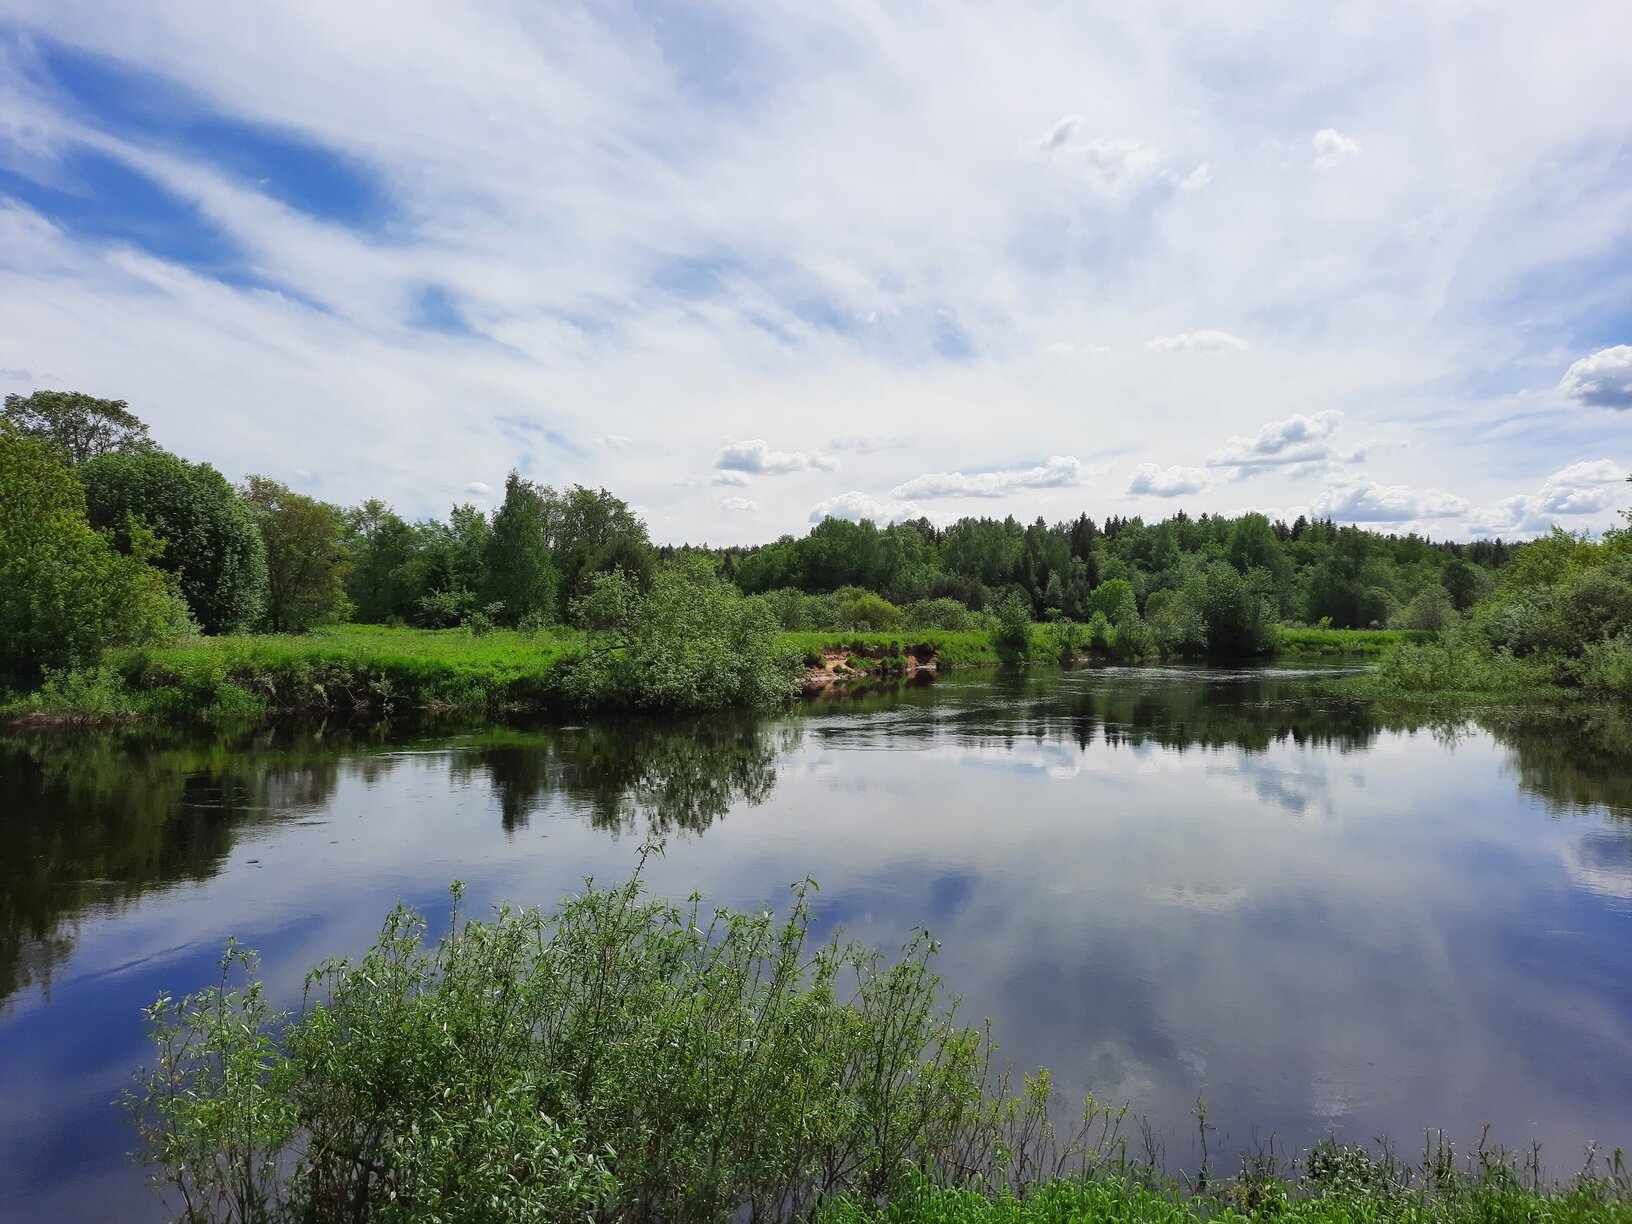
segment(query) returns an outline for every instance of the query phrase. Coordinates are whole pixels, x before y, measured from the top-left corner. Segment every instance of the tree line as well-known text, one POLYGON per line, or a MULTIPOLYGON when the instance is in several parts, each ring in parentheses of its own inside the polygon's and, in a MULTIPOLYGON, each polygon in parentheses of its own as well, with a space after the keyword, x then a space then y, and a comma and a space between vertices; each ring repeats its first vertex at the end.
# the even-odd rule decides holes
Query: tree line
POLYGON ((1501 540, 1464 545, 1338 526, 1329 519, 1272 522, 1263 515, 1093 519, 1085 514, 1061 523, 968 517, 940 529, 926 519, 884 526, 828 518, 803 535, 752 548, 653 547, 644 524, 620 497, 580 485, 558 490, 510 473, 497 510, 456 504, 445 518, 410 522, 377 498, 346 508, 302 494, 263 474, 233 484, 209 464, 194 463, 159 446, 126 403, 68 391, 7 396, 0 425, 0 678, 14 685, 35 684, 46 670, 84 665, 103 649, 183 633, 296 633, 341 620, 438 628, 539 627, 602 621, 650 592, 655 573, 675 568, 706 570, 765 605, 783 628, 996 627, 1001 618, 1081 623, 1135 648, 1240 654, 1263 650, 1276 623, 1440 628, 1487 593, 1512 549, 1501 540))

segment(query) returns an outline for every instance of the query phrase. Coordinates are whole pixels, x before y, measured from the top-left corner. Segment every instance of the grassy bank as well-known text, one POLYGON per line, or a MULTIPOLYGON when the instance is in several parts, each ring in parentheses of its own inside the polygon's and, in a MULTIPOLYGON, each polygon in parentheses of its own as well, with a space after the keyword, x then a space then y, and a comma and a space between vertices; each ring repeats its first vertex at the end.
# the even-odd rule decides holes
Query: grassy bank
MULTIPOLYGON (((400 712, 408 710, 486 713, 614 706, 564 684, 572 658, 591 646, 584 636, 563 627, 541 632, 442 630, 344 624, 302 635, 191 637, 172 645, 113 651, 96 669, 54 676, 42 690, 12 700, 0 713, 14 719, 36 717, 74 721, 145 719, 164 721, 250 719, 298 712, 400 712)), ((928 645, 941 668, 995 667, 1001 662, 989 630, 907 629, 880 632, 837 630, 775 633, 771 649, 791 674, 827 649, 841 648, 865 656, 928 645)), ((1399 644, 1420 642, 1432 635, 1391 631, 1283 629, 1282 652, 1286 657, 1372 655, 1399 644)), ((1031 625, 1028 657, 1035 662, 1055 662, 1059 652, 1055 625, 1031 625)), ((1374 685, 1354 688, 1357 695, 1389 695, 1374 685)))
POLYGON ((570 636, 497 631, 479 636, 460 630, 427 630, 348 625, 302 635, 192 637, 173 645, 112 652, 98 669, 53 677, 42 690, 12 703, 7 713, 87 719, 150 718, 162 720, 249 718, 303 711, 388 711, 409 708, 475 712, 548 706, 559 697, 556 670, 574 642, 570 636))
POLYGON ((1279 630, 1278 641, 1280 654, 1290 657, 1327 656, 1377 656, 1400 644, 1431 641, 1435 636, 1433 632, 1413 630, 1346 629, 1283 627, 1279 630))

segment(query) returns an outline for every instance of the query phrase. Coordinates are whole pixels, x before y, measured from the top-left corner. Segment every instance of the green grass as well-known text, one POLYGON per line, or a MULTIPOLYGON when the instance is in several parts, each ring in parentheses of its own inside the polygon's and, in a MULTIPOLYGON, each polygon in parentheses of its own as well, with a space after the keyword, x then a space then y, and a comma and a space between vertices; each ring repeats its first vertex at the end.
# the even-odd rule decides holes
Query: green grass
MULTIPOLYGON (((817 1216, 818 1224, 1066 1224, 1106 1221, 1122 1224, 1198 1224, 1213 1221, 1274 1221, 1278 1224, 1562 1224, 1608 1224, 1632 1220, 1625 1176, 1583 1177, 1565 1186, 1527 1186, 1512 1165, 1485 1164, 1467 1172, 1432 1170, 1426 1183, 1408 1187, 1379 1179, 1366 1183, 1346 1182, 1342 1177, 1290 1182, 1244 1174, 1205 1194, 1183 1195, 1173 1188, 1135 1177, 1061 1177, 1030 1188, 1022 1197, 1005 1190, 989 1195, 970 1188, 936 1186, 921 1176, 883 1203, 864 1203, 848 1197, 830 1201, 817 1216)), ((1328 1148, 1340 1161, 1377 1168, 1378 1163, 1356 1149, 1328 1148)))
POLYGON ((478 636, 463 630, 433 630, 346 625, 301 635, 195 637, 173 645, 117 651, 96 671, 55 677, 40 691, 10 704, 8 714, 42 714, 72 721, 134 718, 231 720, 285 712, 415 709, 485 711, 546 706, 556 700, 555 667, 576 639, 568 630, 540 634, 500 631, 478 636))
POLYGON ((1402 643, 1432 641, 1436 635, 1432 632, 1409 630, 1346 629, 1283 627, 1279 635, 1280 653, 1289 656, 1333 656, 1380 655, 1392 647, 1402 643))

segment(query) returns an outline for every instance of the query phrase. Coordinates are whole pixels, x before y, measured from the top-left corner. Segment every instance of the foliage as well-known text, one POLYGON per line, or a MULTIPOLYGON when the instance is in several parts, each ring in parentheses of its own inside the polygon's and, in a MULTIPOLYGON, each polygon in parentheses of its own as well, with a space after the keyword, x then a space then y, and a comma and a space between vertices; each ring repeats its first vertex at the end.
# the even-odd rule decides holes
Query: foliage
POLYGON ((263 614, 268 586, 266 550, 254 517, 223 476, 207 464, 196 465, 152 447, 131 451, 113 451, 88 460, 76 470, 85 487, 89 522, 112 535, 128 553, 131 540, 121 532, 129 517, 141 519, 163 543, 163 550, 152 563, 175 576, 194 621, 206 633, 233 633, 252 629, 263 614))
POLYGON ((266 547, 267 594, 263 625, 273 633, 297 633, 344 618, 350 607, 345 590, 347 563, 342 541, 343 514, 335 507, 297 493, 267 477, 251 475, 240 491, 256 522, 266 547))
POLYGON ((1031 651, 1031 619, 1026 604, 1017 597, 1011 597, 998 605, 995 611, 996 621, 990 632, 993 649, 1000 661, 1004 663, 1025 662, 1031 651))
POLYGON ((860 592, 842 603, 838 609, 836 627, 846 629, 856 628, 877 631, 889 630, 900 625, 903 619, 901 609, 870 592, 860 592))
POLYGON ((44 442, 66 463, 77 466, 103 454, 138 451, 150 445, 147 439, 147 426, 129 411, 127 401, 97 398, 83 393, 41 390, 26 396, 7 394, 0 419, 24 435, 44 442))
POLYGON ((574 602, 572 618, 590 632, 587 647, 566 669, 564 687, 568 698, 581 705, 681 709, 775 705, 793 695, 792 674, 797 660, 778 649, 776 620, 764 603, 746 598, 702 564, 668 566, 654 576, 649 591, 642 591, 635 577, 620 569, 592 574, 588 593, 574 602))
POLYGON ((93 666, 107 648, 164 639, 174 634, 185 621, 185 610, 164 576, 148 564, 162 547, 140 523, 126 522, 129 555, 122 554, 87 522, 83 488, 72 470, 62 465, 44 442, 0 422, 0 685, 28 686, 38 682, 46 670, 93 666))
POLYGON ((150 1013, 158 1061, 140 1074, 130 1102, 147 1152, 189 1219, 547 1220, 591 1215, 713 1222, 735 1213, 792 1218, 836 1193, 871 1198, 905 1186, 910 1173, 958 1160, 986 1170, 1016 1125, 1041 1134, 1047 1080, 1017 1100, 990 1078, 990 1046, 981 1031, 960 1025, 929 965, 934 945, 920 933, 892 965, 856 943, 811 941, 810 884, 796 889, 788 918, 653 901, 636 875, 627 885, 568 898, 555 913, 502 909, 488 922, 463 919, 456 900, 448 934, 431 946, 424 917, 399 906, 361 962, 327 961, 311 973, 300 1013, 284 1017, 271 1010, 251 958, 229 946, 221 985, 181 1000, 161 996, 150 1013))
POLYGON ((512 471, 507 478, 503 503, 493 517, 485 548, 485 564, 482 594, 483 602, 503 604, 512 624, 533 611, 554 609, 561 578, 550 554, 548 542, 550 508, 543 489, 512 471))
POLYGON ((1394 628, 1437 632, 1448 628, 1458 619, 1456 602, 1445 587, 1436 584, 1425 587, 1417 593, 1409 605, 1402 609, 1391 619, 1390 627, 1394 628))

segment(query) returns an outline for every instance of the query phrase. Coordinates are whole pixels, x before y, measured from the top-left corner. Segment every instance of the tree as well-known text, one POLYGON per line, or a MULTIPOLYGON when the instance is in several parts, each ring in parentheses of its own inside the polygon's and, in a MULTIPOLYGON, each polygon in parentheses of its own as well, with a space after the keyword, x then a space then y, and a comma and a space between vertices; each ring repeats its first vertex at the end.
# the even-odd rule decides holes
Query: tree
POLYGON ((345 512, 345 534, 348 557, 348 594, 357 620, 366 623, 382 623, 394 617, 405 618, 412 613, 424 585, 424 568, 419 552, 420 539, 414 528, 379 499, 371 499, 345 512))
POLYGON ((550 550, 551 506, 546 494, 550 493, 512 471, 507 478, 504 502, 493 517, 485 548, 485 572, 482 589, 483 600, 501 605, 500 618, 514 625, 529 615, 552 615, 560 581, 550 550))
POLYGON ((214 634, 246 631, 254 627, 264 610, 267 582, 265 548, 253 516, 223 476, 207 464, 196 465, 156 448, 104 453, 83 463, 77 470, 85 488, 90 525, 111 534, 125 552, 130 552, 130 538, 124 527, 131 515, 143 521, 165 545, 153 564, 175 576, 192 617, 204 632, 214 634))
POLYGON ((297 493, 267 477, 250 475, 240 493, 249 507, 265 541, 268 584, 263 626, 271 632, 296 633, 344 618, 349 610, 346 588, 347 561, 342 541, 343 515, 338 508, 297 493))
POLYGON ((121 554, 106 537, 93 530, 86 516, 83 487, 44 440, 0 421, 0 681, 29 687, 39 681, 46 669, 93 665, 106 648, 156 641, 170 635, 186 616, 164 575, 146 563, 160 546, 139 524, 131 526, 131 555, 121 554))
POLYGON ((545 534, 564 600, 587 589, 588 574, 620 569, 635 575, 642 586, 650 584, 652 562, 645 524, 631 512, 626 502, 603 489, 593 490, 583 486, 574 486, 558 497, 546 487, 537 488, 547 507, 545 534))
POLYGON ((14 394, 5 396, 3 417, 23 434, 43 441, 72 466, 111 452, 139 450, 148 445, 147 426, 129 411, 127 401, 102 399, 76 392, 36 391, 27 397, 14 394))

